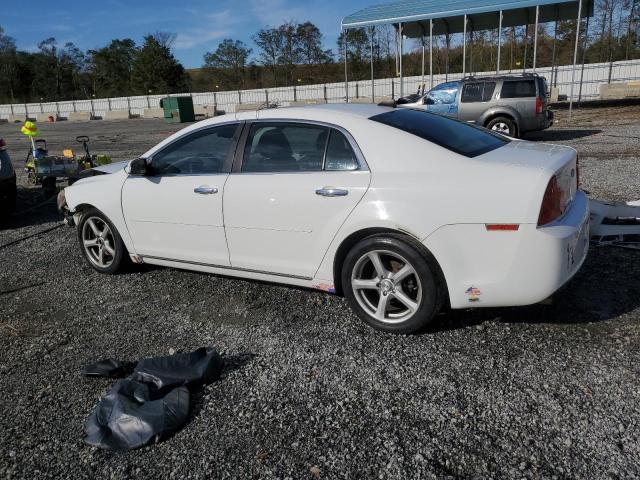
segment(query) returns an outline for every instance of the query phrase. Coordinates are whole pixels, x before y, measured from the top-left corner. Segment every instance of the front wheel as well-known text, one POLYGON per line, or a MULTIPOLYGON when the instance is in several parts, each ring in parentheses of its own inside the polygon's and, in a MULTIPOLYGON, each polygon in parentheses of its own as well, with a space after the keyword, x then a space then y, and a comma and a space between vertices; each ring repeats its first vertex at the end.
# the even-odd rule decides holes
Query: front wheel
POLYGON ((509 118, 505 117, 496 117, 487 123, 486 128, 495 132, 515 138, 517 135, 517 129, 514 121, 509 118))
POLYGON ((113 274, 120 270, 126 257, 126 249, 118 232, 114 226, 104 214, 98 210, 93 208, 84 212, 78 226, 78 236, 82 253, 85 258, 91 267, 101 273, 108 274, 113 274))
POLYGON ((394 333, 412 333, 420 330, 430 323, 441 307, 443 291, 437 276, 435 262, 419 244, 408 237, 392 234, 370 236, 357 244, 348 254, 343 265, 342 279, 345 295, 353 310, 367 323, 377 329, 394 333))

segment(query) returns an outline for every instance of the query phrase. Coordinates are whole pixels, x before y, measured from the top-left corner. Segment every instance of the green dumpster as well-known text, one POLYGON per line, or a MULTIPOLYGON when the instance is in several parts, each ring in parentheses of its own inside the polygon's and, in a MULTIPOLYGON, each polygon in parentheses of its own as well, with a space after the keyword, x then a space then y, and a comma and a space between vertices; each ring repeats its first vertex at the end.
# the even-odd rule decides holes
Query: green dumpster
POLYGON ((176 123, 195 122, 195 116, 193 106, 193 101, 191 97, 182 96, 180 97, 168 97, 164 98, 159 102, 164 111, 164 118, 167 123, 176 123))

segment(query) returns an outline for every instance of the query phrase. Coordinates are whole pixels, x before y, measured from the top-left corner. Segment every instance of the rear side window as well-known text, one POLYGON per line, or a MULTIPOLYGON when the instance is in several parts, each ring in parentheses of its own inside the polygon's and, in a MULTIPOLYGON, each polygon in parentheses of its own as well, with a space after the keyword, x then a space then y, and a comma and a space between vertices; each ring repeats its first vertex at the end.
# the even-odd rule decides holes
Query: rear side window
POLYGON ((318 125, 291 123, 257 123, 252 126, 246 143, 241 172, 270 172, 329 171, 345 171, 356 170, 360 167, 355 153, 345 135, 337 130, 318 125))
POLYGON ((459 154, 472 158, 498 148, 506 144, 509 140, 478 127, 442 116, 420 110, 406 109, 399 109, 377 115, 369 119, 407 132, 459 154))
POLYGON ((486 102, 491 100, 496 84, 495 82, 476 82, 465 84, 461 95, 461 102, 463 103, 486 102))
POLYGON ((504 81, 501 92, 501 98, 516 98, 535 97, 537 96, 535 80, 530 80, 504 81))
POLYGON ((358 170, 358 162, 354 152, 349 142, 343 134, 336 130, 332 130, 330 134, 329 143, 328 142, 325 164, 325 170, 331 171, 358 170))

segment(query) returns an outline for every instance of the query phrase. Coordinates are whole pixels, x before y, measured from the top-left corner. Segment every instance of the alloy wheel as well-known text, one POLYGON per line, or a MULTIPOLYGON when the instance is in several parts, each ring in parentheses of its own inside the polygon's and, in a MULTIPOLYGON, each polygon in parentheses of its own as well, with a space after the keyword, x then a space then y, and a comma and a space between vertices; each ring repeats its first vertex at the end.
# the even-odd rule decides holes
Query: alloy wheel
POLYGON ((509 135, 510 133, 510 129, 508 125, 506 123, 502 122, 497 122, 492 126, 491 130, 496 131, 502 134, 509 135))
POLYGON ((87 219, 83 224, 82 233, 83 247, 90 262, 102 269, 107 268, 114 262, 116 254, 115 239, 112 231, 107 223, 99 217, 94 216, 87 219))
POLYGON ((392 324, 404 322, 411 318, 420 308, 422 297, 422 286, 416 270, 407 260, 397 253, 386 250, 372 250, 361 256, 354 266, 351 277, 351 284, 356 301, 370 316, 381 322, 392 324))

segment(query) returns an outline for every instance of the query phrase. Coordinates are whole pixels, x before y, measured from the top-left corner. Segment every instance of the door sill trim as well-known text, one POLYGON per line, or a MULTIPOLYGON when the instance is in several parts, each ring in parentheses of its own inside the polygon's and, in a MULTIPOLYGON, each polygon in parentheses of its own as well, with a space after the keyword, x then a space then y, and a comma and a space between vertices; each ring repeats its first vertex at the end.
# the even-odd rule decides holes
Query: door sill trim
POLYGON ((153 256, 149 255, 140 255, 139 257, 144 261, 145 258, 163 261, 173 262, 205 267, 214 268, 225 270, 244 272, 249 273, 260 274, 304 280, 308 281, 313 280, 313 277, 299 276, 258 270, 227 266, 190 261, 173 259, 153 256))

